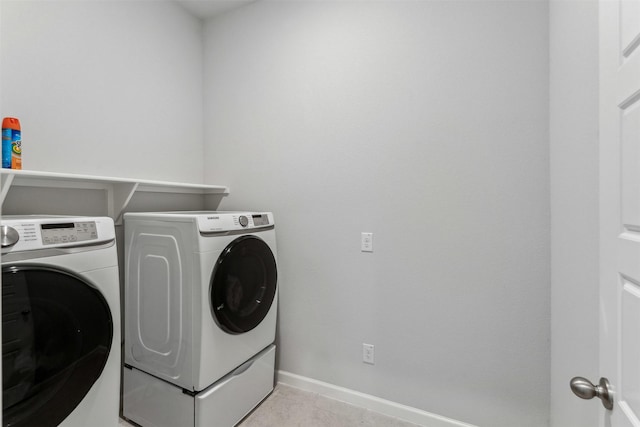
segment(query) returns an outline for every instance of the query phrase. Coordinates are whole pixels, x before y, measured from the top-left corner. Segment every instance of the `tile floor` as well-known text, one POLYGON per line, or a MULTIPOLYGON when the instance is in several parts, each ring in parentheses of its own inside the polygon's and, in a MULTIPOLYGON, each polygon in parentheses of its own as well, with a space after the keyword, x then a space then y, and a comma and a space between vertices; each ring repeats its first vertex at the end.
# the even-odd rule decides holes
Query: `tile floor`
MULTIPOLYGON (((282 384, 278 384, 272 394, 240 423, 237 427, 346 427, 350 426, 373 427, 416 427, 418 425, 377 413, 342 402, 282 384)), ((121 419, 119 427, 129 427, 132 425, 121 419)))

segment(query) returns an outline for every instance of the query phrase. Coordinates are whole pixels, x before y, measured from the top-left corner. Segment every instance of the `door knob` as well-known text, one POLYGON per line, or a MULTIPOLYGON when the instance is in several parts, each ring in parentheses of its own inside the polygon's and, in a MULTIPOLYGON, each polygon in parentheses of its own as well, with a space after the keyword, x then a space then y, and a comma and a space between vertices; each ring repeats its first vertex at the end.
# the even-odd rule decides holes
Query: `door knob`
POLYGON ((570 384, 571 389, 575 395, 583 399, 591 399, 594 397, 600 398, 604 407, 609 410, 613 409, 613 393, 608 379, 604 377, 600 378, 599 384, 595 385, 588 380, 582 377, 575 377, 571 379, 570 384))

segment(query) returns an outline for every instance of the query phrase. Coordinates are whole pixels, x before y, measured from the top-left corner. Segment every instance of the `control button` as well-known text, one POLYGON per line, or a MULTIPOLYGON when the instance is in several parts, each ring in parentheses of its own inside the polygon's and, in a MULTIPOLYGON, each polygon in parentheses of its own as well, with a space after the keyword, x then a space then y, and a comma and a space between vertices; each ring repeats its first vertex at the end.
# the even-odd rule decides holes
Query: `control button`
POLYGON ((239 222, 242 227, 247 227, 249 222, 248 223, 248 218, 245 216, 243 215, 239 217, 239 222))

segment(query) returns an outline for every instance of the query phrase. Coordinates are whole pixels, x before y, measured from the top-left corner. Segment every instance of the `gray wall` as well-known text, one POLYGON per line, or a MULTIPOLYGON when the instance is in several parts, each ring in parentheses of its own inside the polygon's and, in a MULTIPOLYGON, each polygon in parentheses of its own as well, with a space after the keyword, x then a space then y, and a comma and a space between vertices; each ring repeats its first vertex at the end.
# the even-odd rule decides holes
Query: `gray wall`
MULTIPOLYGON (((280 369, 378 396, 463 421, 486 426, 546 426, 549 410, 549 295, 548 8, 545 2, 260 2, 208 22, 204 39, 205 86, 202 94, 203 44, 201 23, 170 2, 33 2, 3 0, 0 30, 1 113, 21 118, 25 145, 24 165, 28 169, 194 182, 230 184, 232 192, 223 208, 272 209, 278 222, 281 289, 280 369), (361 364, 361 342, 376 344, 376 366, 361 364), (374 254, 360 253, 360 231, 374 231, 374 254), (203 153, 203 99, 205 136, 203 153)), ((579 187, 580 177, 552 162, 552 182, 571 178, 579 187)), ((135 209, 166 206, 156 200, 134 200, 135 209)), ((571 37, 557 33, 571 15, 558 15, 552 37, 571 37)), ((577 144, 555 158, 567 162, 580 151, 577 144)), ((562 126, 561 104, 552 104, 552 116, 562 126)), ((589 209, 591 195, 573 195, 574 199, 589 209)), ((589 153, 579 171, 586 173, 592 159, 589 153)), ((571 216, 570 202, 559 207, 571 216)), ((587 236, 587 259, 593 253, 587 236)))
POLYGON ((166 1, 26 1, 2 0, 2 20, 0 24, 0 51, 2 55, 0 112, 5 116, 19 117, 22 126, 23 169, 201 183, 203 179, 202 146, 203 131, 202 112, 202 22, 187 14, 179 5, 166 1))
POLYGON ((205 182, 224 182, 233 192, 221 207, 274 210, 277 223, 280 267, 280 369, 482 426, 540 426, 549 424, 550 290, 548 7, 547 2, 436 2, 264 2, 256 3, 207 22, 205 29, 205 182), (361 362, 363 341, 376 345, 376 365, 366 365, 361 362), (360 232, 374 232, 374 253, 360 253, 360 232))
POLYGON ((550 135, 552 286, 551 323, 552 327, 551 370, 551 425, 555 427, 572 427, 595 426, 600 405, 578 399, 569 390, 569 381, 574 376, 584 376, 595 381, 600 377, 598 365, 598 280, 599 276, 598 217, 598 4, 596 0, 581 1, 553 0, 550 4, 550 135))

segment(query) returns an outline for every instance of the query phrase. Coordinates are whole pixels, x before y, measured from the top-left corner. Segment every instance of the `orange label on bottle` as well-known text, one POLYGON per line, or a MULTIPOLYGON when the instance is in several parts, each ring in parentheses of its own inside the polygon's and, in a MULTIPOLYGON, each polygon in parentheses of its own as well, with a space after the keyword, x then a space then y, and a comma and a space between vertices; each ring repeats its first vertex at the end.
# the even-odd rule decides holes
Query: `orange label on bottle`
POLYGON ((12 160, 12 164, 11 169, 16 169, 21 170, 22 168, 22 162, 21 158, 13 157, 12 160))

